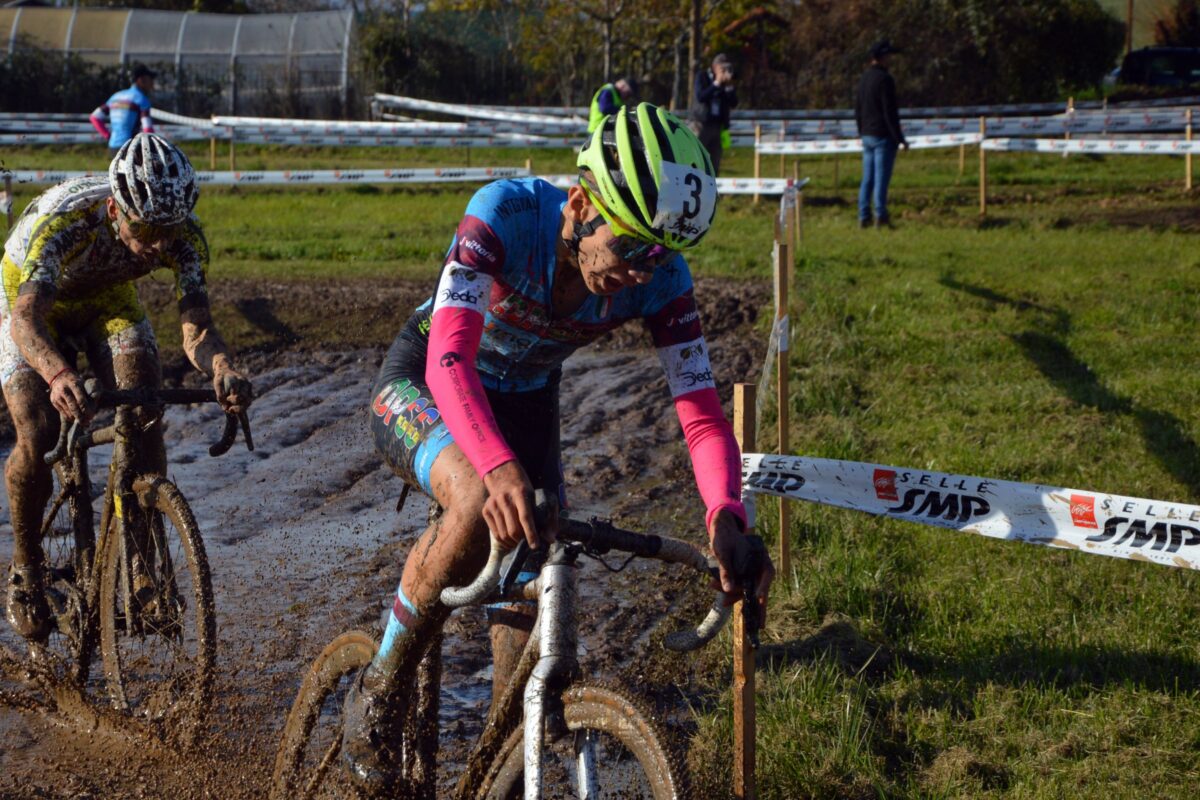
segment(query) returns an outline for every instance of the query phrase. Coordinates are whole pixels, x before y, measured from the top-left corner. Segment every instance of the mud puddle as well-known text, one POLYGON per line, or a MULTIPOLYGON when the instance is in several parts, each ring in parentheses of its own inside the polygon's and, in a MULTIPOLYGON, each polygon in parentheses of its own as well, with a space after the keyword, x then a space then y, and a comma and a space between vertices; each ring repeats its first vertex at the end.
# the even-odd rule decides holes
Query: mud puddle
MULTIPOLYGON (((214 734, 200 746, 163 756, 57 728, 41 716, 0 706, 0 797, 264 797, 282 724, 308 663, 333 636, 354 626, 378 632, 411 540, 423 529, 427 511, 425 500, 414 492, 401 513, 395 512, 401 486, 375 454, 367 428, 366 407, 382 349, 317 352, 288 350, 256 359, 252 373, 258 397, 251 414, 257 451, 249 454, 240 442, 225 456, 210 459, 206 449, 221 431, 217 408, 169 409, 166 437, 170 475, 189 500, 206 540, 218 612, 218 711, 214 734)), ((563 442, 569 501, 576 516, 613 516, 632 527, 703 541, 703 515, 658 359, 633 328, 569 359, 562 380, 563 442)), ((619 576, 586 561, 580 579, 585 601, 581 634, 584 669, 606 677, 641 674, 648 635, 672 610, 705 608, 707 592, 655 564, 633 565, 619 576)), ((482 611, 470 610, 454 615, 447 627, 442 715, 447 784, 454 780, 454 759, 479 731, 490 694, 490 662, 482 611)), ((755 371, 763 348, 744 328, 762 302, 760 286, 753 301, 738 303, 729 291, 710 293, 717 305, 701 308, 725 324, 708 324, 715 371, 724 384, 755 371)), ((98 448, 92 456, 93 481, 102 484, 108 451, 98 448)), ((0 643, 24 652, 6 625, 0 623, 0 643)), ((0 564, 10 558, 11 535, 0 536, 0 564)), ((7 497, 0 504, 0 530, 8 528, 7 497)), ((92 669, 98 695, 98 665, 92 669)))

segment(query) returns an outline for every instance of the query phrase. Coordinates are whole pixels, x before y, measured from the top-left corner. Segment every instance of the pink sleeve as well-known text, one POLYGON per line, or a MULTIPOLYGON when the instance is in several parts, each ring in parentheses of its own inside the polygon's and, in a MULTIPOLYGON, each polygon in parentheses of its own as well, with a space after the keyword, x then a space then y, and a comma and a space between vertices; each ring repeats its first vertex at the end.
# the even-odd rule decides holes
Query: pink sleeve
POLYGON ((91 123, 100 135, 106 139, 110 138, 110 132, 104 123, 100 115, 103 107, 101 107, 94 111, 90 118, 91 123))
POLYGON ((458 307, 445 307, 434 310, 431 322, 426 370, 426 382, 453 438, 481 478, 501 464, 517 459, 503 438, 495 421, 475 365, 483 328, 483 316, 475 310, 458 307))
POLYGON ((747 523, 746 511, 741 501, 741 460, 739 450, 730 425, 723 414, 717 392, 711 387, 675 396, 675 405, 684 433, 699 491, 707 509, 706 526, 710 530, 715 515, 722 509, 728 509, 740 521, 743 531, 747 523))

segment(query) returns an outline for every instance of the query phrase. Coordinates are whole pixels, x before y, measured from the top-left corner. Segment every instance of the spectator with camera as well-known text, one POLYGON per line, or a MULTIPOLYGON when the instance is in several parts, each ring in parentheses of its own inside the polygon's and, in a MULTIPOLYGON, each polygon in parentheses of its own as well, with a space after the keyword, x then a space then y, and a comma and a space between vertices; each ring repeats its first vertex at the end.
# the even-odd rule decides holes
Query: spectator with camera
POLYGON ((723 144, 727 139, 731 111, 738 103, 735 83, 735 76, 731 59, 725 53, 719 53, 714 58, 709 68, 698 71, 695 77, 693 100, 689 117, 689 125, 709 153, 716 173, 719 174, 723 144))

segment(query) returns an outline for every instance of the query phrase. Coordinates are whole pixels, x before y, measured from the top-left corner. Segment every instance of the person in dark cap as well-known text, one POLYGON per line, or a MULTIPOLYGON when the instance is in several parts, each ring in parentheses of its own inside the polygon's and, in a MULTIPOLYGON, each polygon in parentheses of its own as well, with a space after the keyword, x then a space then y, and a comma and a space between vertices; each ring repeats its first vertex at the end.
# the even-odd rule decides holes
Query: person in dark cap
POLYGON ((606 116, 614 114, 625 105, 635 105, 638 98, 638 82, 631 76, 627 76, 612 83, 607 83, 598 89, 593 97, 590 109, 588 128, 588 134, 595 130, 606 116))
POLYGON ((154 131, 151 115, 150 95, 153 91, 156 73, 143 64, 136 64, 132 71, 132 83, 129 88, 117 92, 91 113, 90 121, 100 135, 107 139, 111 158, 122 146, 140 132, 150 133, 154 131))
POLYGON ((689 115, 689 125, 708 151, 713 162, 714 170, 719 174, 722 146, 722 133, 729 128, 730 112, 738 103, 732 61, 725 53, 719 53, 714 58, 709 68, 698 71, 695 78, 693 100, 689 115))
POLYGON ((872 224, 872 200, 874 205, 874 225, 878 228, 892 226, 887 208, 887 194, 897 151, 902 145, 907 151, 908 145, 900 124, 894 79, 887 69, 888 57, 901 51, 894 47, 889 40, 883 39, 872 46, 869 52, 870 62, 858 85, 855 107, 857 130, 862 139, 863 153, 863 173, 858 202, 858 218, 861 229, 872 224))

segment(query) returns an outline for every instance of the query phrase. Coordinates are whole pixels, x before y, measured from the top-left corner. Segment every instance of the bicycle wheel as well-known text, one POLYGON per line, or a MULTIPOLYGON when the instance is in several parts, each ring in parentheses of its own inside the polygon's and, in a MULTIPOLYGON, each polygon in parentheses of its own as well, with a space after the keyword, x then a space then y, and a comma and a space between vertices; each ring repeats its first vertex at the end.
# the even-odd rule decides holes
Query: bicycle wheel
MULTIPOLYGON (((115 707, 153 720, 170 722, 185 738, 203 729, 210 708, 216 645, 216 625, 211 582, 205 550, 193 514, 176 486, 158 476, 141 476, 132 484, 140 508, 127 510, 126 516, 133 524, 107 538, 102 567, 99 602, 102 658, 110 697, 115 707)), ((122 515, 112 514, 119 527, 122 515)))
MULTIPOLYGON (((653 800, 673 800, 691 797, 683 755, 657 718, 618 688, 582 682, 571 686, 562 694, 567 727, 574 735, 545 745, 543 796, 547 798, 649 798, 653 800), (580 753, 591 747, 592 773, 597 777, 588 794, 580 790, 580 753)), ((523 729, 518 727, 509 737, 485 779, 474 795, 478 800, 519 800, 523 795, 524 764, 523 729)))
POLYGON ((326 646, 308 670, 286 721, 281 744, 275 761, 270 798, 274 800, 306 800, 310 798, 341 798, 356 796, 352 785, 336 761, 340 749, 342 729, 341 715, 346 693, 357 671, 366 667, 373 659, 378 646, 373 637, 363 631, 350 631, 339 636, 326 646))
POLYGON ((96 617, 89 613, 88 590, 94 546, 90 498, 82 496, 79 488, 67 476, 61 464, 54 469, 54 490, 41 529, 47 601, 56 622, 45 643, 28 643, 31 660, 51 680, 82 685, 86 682, 97 643, 96 617))

